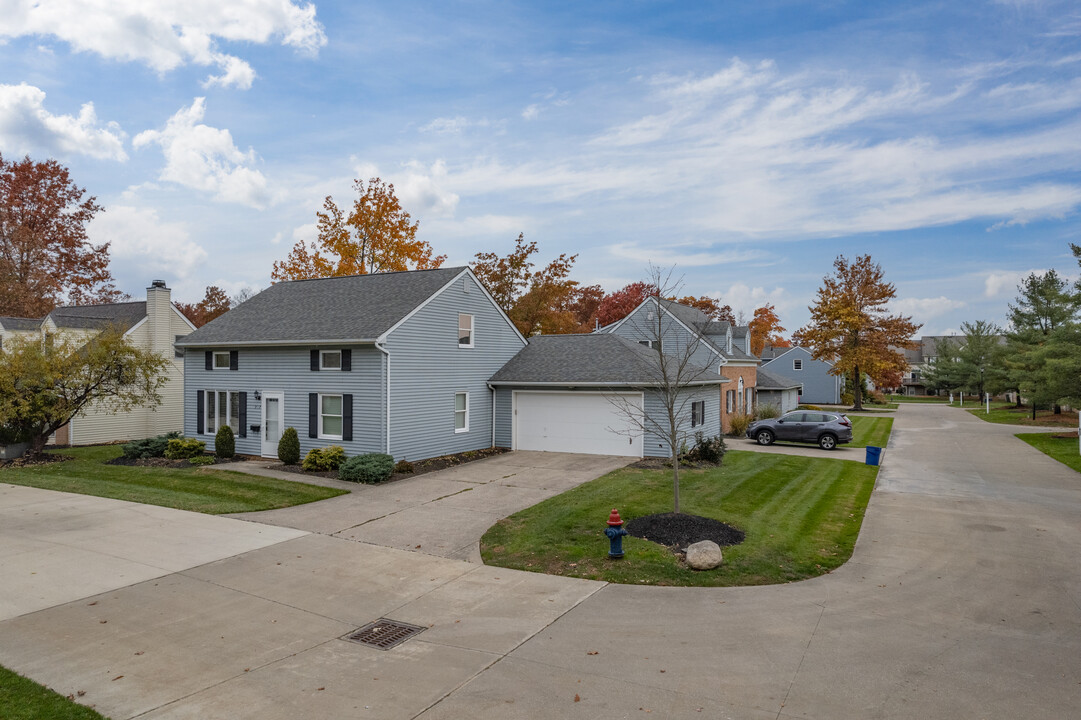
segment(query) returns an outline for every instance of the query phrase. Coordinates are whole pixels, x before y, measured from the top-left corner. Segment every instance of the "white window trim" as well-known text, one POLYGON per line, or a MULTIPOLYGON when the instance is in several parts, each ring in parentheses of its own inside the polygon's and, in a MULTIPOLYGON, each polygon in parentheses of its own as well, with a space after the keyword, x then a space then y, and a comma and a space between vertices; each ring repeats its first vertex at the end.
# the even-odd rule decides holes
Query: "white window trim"
POLYGON ((803 363, 802 359, 797 358, 793 360, 793 371, 803 371, 803 363))
POLYGON ((317 435, 319 439, 335 440, 342 441, 342 434, 336 435, 324 433, 323 422, 324 415, 323 408, 323 397, 338 397, 342 404, 342 414, 333 417, 338 417, 342 418, 343 428, 344 430, 344 398, 342 394, 336 393, 319 393, 318 398, 317 418, 318 426, 317 435))
MULTIPOLYGON (((204 398, 203 427, 205 435, 215 435, 220 428, 217 422, 218 418, 217 411, 220 406, 218 402, 218 395, 224 393, 226 397, 226 403, 229 409, 232 407, 232 396, 237 395, 238 412, 236 420, 238 426, 233 429, 231 421, 229 424, 235 434, 239 434, 239 391, 231 390, 203 390, 204 398), (214 424, 213 430, 210 429, 210 405, 208 401, 208 396, 214 394, 215 403, 214 404, 215 414, 213 418, 214 424)), ((228 410, 226 416, 229 420, 228 410)))
POLYGON ((325 370, 330 371, 341 371, 341 350, 319 350, 319 366, 321 371, 325 370), (338 353, 339 363, 338 367, 327 367, 324 363, 324 354, 338 353))
POLYGON ((459 342, 458 345, 459 348, 475 348, 475 315, 468 313, 458 313, 458 327, 457 329, 459 342), (469 318, 469 335, 470 341, 467 345, 460 342, 462 329, 462 317, 465 316, 469 318))
POLYGON ((231 355, 229 351, 213 351, 212 360, 212 370, 229 370, 231 366, 231 355), (226 360, 224 367, 219 367, 217 361, 219 356, 224 356, 226 360))
POLYGON ((469 391, 464 392, 455 392, 454 419, 456 420, 458 413, 463 411, 457 410, 456 405, 457 405, 456 400, 459 395, 465 395, 464 423, 464 428, 459 428, 455 427, 454 430, 455 434, 469 432, 470 409, 469 396, 469 391))

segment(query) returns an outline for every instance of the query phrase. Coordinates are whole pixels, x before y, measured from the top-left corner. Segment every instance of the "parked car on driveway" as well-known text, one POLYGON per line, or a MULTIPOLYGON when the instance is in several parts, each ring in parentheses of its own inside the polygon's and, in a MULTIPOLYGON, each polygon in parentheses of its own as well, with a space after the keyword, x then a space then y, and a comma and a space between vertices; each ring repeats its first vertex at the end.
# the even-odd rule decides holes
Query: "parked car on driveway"
POLYGON ((850 443, 853 438, 851 422, 847 416, 837 413, 815 411, 795 410, 776 418, 753 421, 747 428, 746 436, 761 445, 770 445, 776 440, 797 442, 816 443, 824 450, 832 450, 839 444, 850 443))

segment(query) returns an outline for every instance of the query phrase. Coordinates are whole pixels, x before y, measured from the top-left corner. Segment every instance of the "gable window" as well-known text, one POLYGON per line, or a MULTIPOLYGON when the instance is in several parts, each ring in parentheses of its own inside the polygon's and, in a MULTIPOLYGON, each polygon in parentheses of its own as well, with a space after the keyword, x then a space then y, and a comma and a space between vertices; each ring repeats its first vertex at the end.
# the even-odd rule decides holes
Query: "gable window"
POLYGON ((342 354, 340 350, 324 350, 320 352, 320 369, 325 370, 340 370, 342 366, 342 354))
POLYGON ((801 371, 803 368, 802 363, 802 359, 793 359, 793 370, 797 371, 801 371))
POLYGON ((697 402, 692 402, 691 413, 691 426, 694 427, 700 426, 704 424, 705 412, 705 401, 699 401, 697 402))
POLYGON ((454 404, 454 427, 456 433, 467 432, 469 428, 468 392, 455 393, 454 404))
POLYGON ((341 440, 343 427, 343 399, 341 395, 319 395, 319 424, 318 437, 328 439, 341 440))
POLYGON ((223 352, 213 352, 213 370, 228 370, 230 367, 230 353, 227 351, 223 352))
POLYGON ((240 428, 240 394, 235 391, 222 391, 206 390, 205 394, 204 409, 204 425, 206 434, 211 435, 216 434, 217 430, 227 425, 233 430, 235 434, 239 434, 240 428))
POLYGON ((661 340, 640 340, 638 344, 657 350, 659 353, 661 350, 661 340))
POLYGON ((474 320, 473 315, 463 313, 458 315, 458 343, 459 347, 474 347, 474 320))

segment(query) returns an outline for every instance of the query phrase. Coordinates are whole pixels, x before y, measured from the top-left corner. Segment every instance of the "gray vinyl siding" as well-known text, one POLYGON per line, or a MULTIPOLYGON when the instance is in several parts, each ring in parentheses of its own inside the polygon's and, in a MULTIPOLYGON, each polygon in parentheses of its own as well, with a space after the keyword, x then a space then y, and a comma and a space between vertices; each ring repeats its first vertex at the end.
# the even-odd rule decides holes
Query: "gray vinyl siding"
MULTIPOLYGON (((696 341, 691 358, 693 364, 719 373, 721 359, 705 340, 696 340, 698 334, 692 334, 667 313, 663 313, 660 326, 661 332, 662 351, 675 358, 680 357, 696 341)), ((611 332, 620 336, 636 342, 656 339, 658 327, 656 317, 652 320, 648 319, 648 312, 657 312, 656 305, 646 304, 638 308, 622 323, 611 332)))
POLYGON ((799 403, 799 397, 798 390, 794 389, 786 390, 766 390, 758 389, 757 396, 758 407, 762 407, 768 405, 772 405, 778 408, 781 413, 796 409, 799 403))
POLYGON ((236 437, 237 454, 261 455, 261 433, 250 430, 251 425, 262 425, 262 402, 254 397, 255 392, 284 392, 284 427, 294 427, 299 435, 302 455, 314 447, 341 445, 349 456, 370 452, 383 452, 385 443, 385 396, 383 354, 373 346, 342 345, 322 347, 326 349, 351 348, 351 371, 310 371, 310 346, 259 348, 238 348, 238 370, 206 370, 204 349, 188 347, 184 354, 184 436, 206 441, 208 450, 214 450, 214 436, 197 434, 197 392, 205 390, 247 391, 247 438, 236 437), (342 441, 309 438, 309 394, 313 393, 353 394, 353 441, 342 441))
POLYGON ((486 382, 526 344, 473 279, 467 275, 456 280, 414 315, 389 334, 385 346, 389 352, 391 393, 391 452, 395 458, 413 460, 489 447, 492 443, 492 412, 493 394, 486 382), (469 431, 458 433, 454 430, 454 399, 457 392, 469 392, 469 431), (461 349, 458 345, 458 313, 473 314, 474 347, 461 349))
MULTIPOLYGON (((693 445, 694 433, 700 430, 708 437, 720 435, 720 423, 717 386, 701 386, 683 390, 681 401, 686 399, 685 411, 686 417, 680 431, 688 438, 688 446, 693 445), (705 421, 703 425, 690 428, 691 401, 705 401, 705 421)), ((512 393, 516 390, 539 391, 543 388, 527 387, 499 386, 496 395, 496 446, 511 448, 513 439, 512 393)), ((667 414, 662 397, 656 390, 638 388, 644 395, 644 409, 647 415, 663 426, 667 426, 667 414)), ((666 440, 656 433, 647 431, 643 439, 643 454, 648 457, 670 457, 670 451, 666 440)), ((551 391, 560 392, 575 391, 572 387, 552 387, 551 391)), ((629 388, 613 388, 613 392, 623 392, 636 390, 629 388)), ((597 392, 596 388, 582 388, 577 390, 597 392)))
POLYGON ((829 371, 834 366, 827 362, 813 359, 811 352, 801 347, 795 347, 768 362, 764 362, 762 367, 802 384, 804 390, 799 400, 806 404, 840 404, 841 380, 839 376, 831 375, 829 371), (802 360, 802 370, 793 369, 793 360, 802 360))

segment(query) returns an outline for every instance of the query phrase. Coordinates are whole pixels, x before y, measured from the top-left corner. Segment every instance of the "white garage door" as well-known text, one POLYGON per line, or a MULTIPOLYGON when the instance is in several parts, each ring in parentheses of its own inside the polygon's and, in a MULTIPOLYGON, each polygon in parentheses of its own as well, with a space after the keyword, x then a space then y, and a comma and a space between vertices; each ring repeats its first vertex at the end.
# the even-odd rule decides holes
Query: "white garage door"
MULTIPOLYGON (((514 396, 514 411, 515 449, 642 457, 643 453, 643 440, 640 431, 629 437, 609 430, 629 430, 634 427, 605 394, 593 393, 515 391, 514 396)), ((642 393, 619 394, 620 399, 642 412, 642 393)))

